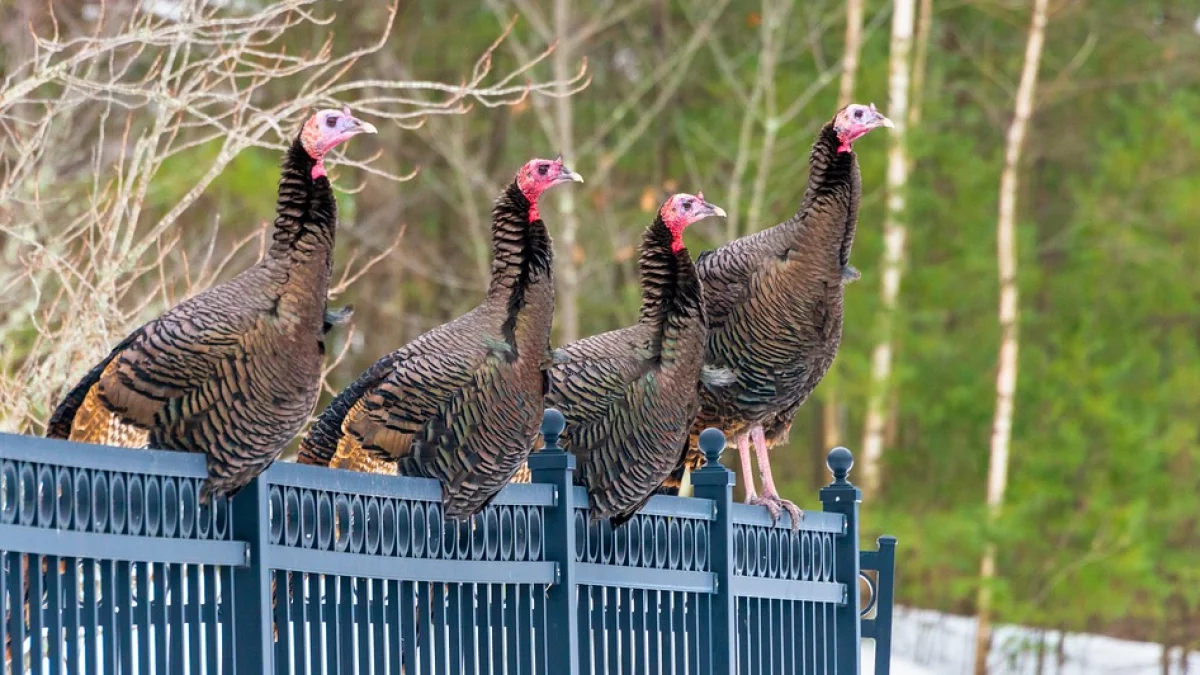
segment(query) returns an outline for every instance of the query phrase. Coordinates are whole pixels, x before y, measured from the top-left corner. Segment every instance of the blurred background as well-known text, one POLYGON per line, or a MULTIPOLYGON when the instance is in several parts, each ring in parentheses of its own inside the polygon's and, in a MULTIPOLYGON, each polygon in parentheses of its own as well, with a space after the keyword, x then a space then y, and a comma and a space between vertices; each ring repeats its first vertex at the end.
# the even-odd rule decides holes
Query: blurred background
POLYGON ((899 536, 899 602, 912 609, 898 627, 897 655, 939 673, 970 672, 974 630, 948 615, 973 616, 979 605, 981 555, 995 545, 994 621, 1029 629, 996 633, 988 665, 993 673, 1186 672, 1191 649, 1200 649, 1200 471, 1200 7, 1195 1, 1051 0, 1015 185, 1015 282, 1020 294, 1018 375, 1003 507, 989 511, 987 498, 999 348, 998 200, 1035 3, 1004 0, 458 0, 288 2, 321 20, 266 18, 268 0, 63 2, 0 0, 0 180, 0 430, 38 434, 60 395, 121 337, 163 308, 253 263, 272 217, 281 154, 309 103, 339 101, 379 124, 378 137, 357 139, 333 163, 341 210, 334 304, 354 304, 353 326, 334 331, 326 401, 378 357, 478 303, 487 280, 489 204, 525 159, 561 154, 587 184, 549 196, 541 210, 557 243, 557 343, 630 324, 637 317, 636 243, 663 199, 675 191, 699 191, 731 214, 688 230, 693 254, 790 218, 803 194, 813 136, 844 101, 873 102, 901 127, 857 142, 864 192, 852 262, 863 278, 846 289, 845 338, 833 369, 798 415, 789 444, 772 452, 782 493, 815 510, 828 448, 845 444, 859 459, 851 478, 864 487, 864 537, 899 536), (228 34, 197 27, 197 18, 259 17, 245 35, 270 37, 271 59, 248 52, 202 77, 247 96, 184 99, 188 77, 220 61, 228 34), (1133 664, 1118 664, 1076 632, 1147 643, 1133 664), (288 59, 357 53, 346 74, 310 65, 290 71, 288 59), (499 88, 457 98, 419 82, 499 88), (512 33, 491 52, 485 81, 474 83, 479 61, 515 17, 512 33), (139 20, 164 40, 120 43, 139 20), (273 65, 234 83, 231 72, 257 59, 273 65), (93 88, 48 70, 63 61, 93 88))

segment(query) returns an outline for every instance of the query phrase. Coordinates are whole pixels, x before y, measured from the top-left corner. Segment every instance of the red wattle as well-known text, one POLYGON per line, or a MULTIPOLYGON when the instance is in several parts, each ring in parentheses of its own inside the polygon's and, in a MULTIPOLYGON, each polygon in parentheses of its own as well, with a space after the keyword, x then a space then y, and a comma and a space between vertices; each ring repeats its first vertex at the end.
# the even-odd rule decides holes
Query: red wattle
POLYGON ((318 160, 314 165, 311 171, 311 178, 315 180, 321 177, 325 177, 327 174, 322 160, 318 160))
POLYGON ((540 215, 538 205, 536 200, 533 200, 530 207, 529 212, 529 222, 540 220, 540 215))
POLYGON ((677 214, 671 213, 664 219, 664 223, 671 235, 671 249, 673 253, 677 253, 682 250, 685 246, 682 239, 684 230, 688 224, 677 214))

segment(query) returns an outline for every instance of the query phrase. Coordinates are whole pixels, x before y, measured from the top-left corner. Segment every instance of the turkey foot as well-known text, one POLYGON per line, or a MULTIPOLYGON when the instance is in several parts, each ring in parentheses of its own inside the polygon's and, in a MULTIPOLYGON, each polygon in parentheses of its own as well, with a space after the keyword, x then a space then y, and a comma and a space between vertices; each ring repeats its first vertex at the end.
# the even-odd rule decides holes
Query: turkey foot
POLYGON ((742 476, 745 488, 745 496, 744 503, 749 504, 756 503, 757 498, 757 494, 753 477, 750 456, 750 439, 748 434, 740 434, 735 437, 740 456, 742 476))
POLYGON ((763 496, 757 496, 749 500, 748 503, 765 507, 771 516, 773 523, 777 523, 781 515, 782 511, 786 510, 791 515, 793 531, 798 531, 803 517, 803 512, 799 507, 789 500, 784 499, 777 495, 764 492, 763 496))
POLYGON ((763 493, 761 497, 750 498, 749 492, 747 503, 763 505, 771 515, 773 522, 777 522, 782 510, 787 510, 792 517, 792 531, 798 531, 803 513, 793 502, 781 498, 778 493, 770 467, 767 443, 762 425, 752 426, 748 433, 753 443, 763 485, 763 493))

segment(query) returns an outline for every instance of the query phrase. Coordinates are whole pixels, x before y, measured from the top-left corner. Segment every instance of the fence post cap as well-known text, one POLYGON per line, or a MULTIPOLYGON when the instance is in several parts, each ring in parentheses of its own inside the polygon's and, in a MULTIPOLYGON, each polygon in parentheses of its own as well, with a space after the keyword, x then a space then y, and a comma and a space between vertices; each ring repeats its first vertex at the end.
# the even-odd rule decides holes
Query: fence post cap
POLYGON ((704 454, 708 463, 713 464, 718 463, 721 455, 726 445, 726 439, 724 434, 718 429, 714 427, 709 427, 700 433, 698 441, 698 445, 704 454))
MULTIPOLYGON (((546 408, 543 413, 543 418, 540 430, 542 438, 542 447, 529 455, 527 462, 534 482, 558 482, 553 474, 538 474, 543 471, 558 472, 564 471, 572 472, 577 468, 575 455, 567 451, 558 444, 565 427, 565 418, 559 410, 552 408, 546 408)), ((570 484, 569 477, 566 485, 570 484)))
POLYGON ((847 477, 854 463, 852 453, 844 447, 839 446, 831 450, 828 455, 826 463, 834 478, 834 484, 840 485, 847 484, 847 477))
POLYGON ((559 439, 565 427, 565 419, 562 413, 558 410, 554 408, 547 408, 544 412, 541 427, 541 433, 547 447, 557 447, 559 439))

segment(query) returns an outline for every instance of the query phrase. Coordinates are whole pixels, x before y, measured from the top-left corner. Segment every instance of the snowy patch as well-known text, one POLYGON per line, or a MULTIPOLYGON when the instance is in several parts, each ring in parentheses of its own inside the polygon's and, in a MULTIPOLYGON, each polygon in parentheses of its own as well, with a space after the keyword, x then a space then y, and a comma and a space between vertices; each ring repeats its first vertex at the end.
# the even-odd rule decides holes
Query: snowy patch
MULTIPOLYGON (((991 675, 1108 675, 1161 675, 1161 645, 1135 642, 1095 635, 1067 633, 1063 642, 1064 663, 1060 669, 1055 655, 1059 638, 1058 633, 1009 625, 997 626, 989 659, 991 675), (1044 636, 1046 645, 1043 667, 1039 672, 1039 646, 1044 636)), ((933 611, 897 608, 893 632, 892 675, 960 675, 973 672, 976 622, 974 618, 942 614, 933 611)), ((1189 654, 1187 671, 1177 666, 1180 656, 1177 650, 1172 656, 1172 675, 1200 671, 1200 654, 1189 654)), ((864 675, 872 672, 864 667, 864 675)))
MULTIPOLYGON (((898 657, 893 648, 893 654, 890 665, 890 675, 938 675, 938 673, 902 657, 898 657)), ((861 675, 875 675, 874 640, 864 640, 862 650, 862 666, 861 675)))

